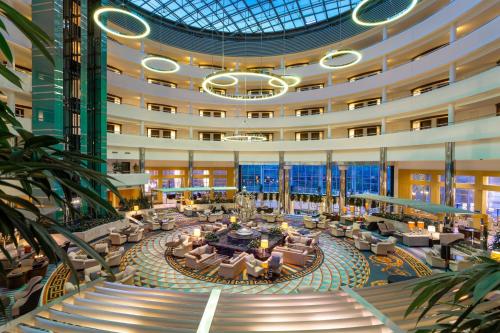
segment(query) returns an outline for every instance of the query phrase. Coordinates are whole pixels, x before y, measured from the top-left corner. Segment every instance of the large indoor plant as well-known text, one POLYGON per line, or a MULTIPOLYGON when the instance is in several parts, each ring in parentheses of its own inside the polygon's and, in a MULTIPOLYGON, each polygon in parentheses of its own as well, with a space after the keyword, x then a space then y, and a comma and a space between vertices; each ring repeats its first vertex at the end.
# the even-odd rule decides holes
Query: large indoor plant
POLYGON ((434 275, 424 279, 416 284, 413 291, 416 296, 405 312, 405 317, 415 311, 421 311, 417 320, 427 317, 432 309, 439 306, 442 310, 437 310, 436 324, 431 326, 419 327, 414 330, 418 333, 433 332, 451 333, 456 332, 489 333, 500 331, 500 308, 496 299, 496 308, 487 297, 494 292, 498 292, 500 288, 500 263, 487 257, 477 257, 481 262, 468 269, 461 272, 447 272, 434 275))
MULTIPOLYGON (((91 162, 105 163, 93 157, 76 152, 66 151, 60 148, 66 144, 63 140, 47 135, 34 135, 23 128, 7 105, 0 101, 0 231, 4 238, 8 238, 17 246, 17 233, 32 247, 35 253, 42 252, 53 262, 59 259, 68 265, 75 274, 73 267, 66 254, 51 236, 51 232, 61 234, 107 268, 107 264, 89 245, 72 234, 62 221, 55 218, 53 213, 47 213, 41 209, 42 203, 67 214, 70 220, 83 215, 81 211, 73 206, 72 200, 76 197, 80 198, 86 211, 100 212, 104 216, 112 216, 117 213, 105 199, 100 197, 88 184, 93 183, 103 185, 119 196, 118 191, 113 186, 107 176, 86 167, 91 162), (13 140, 16 135, 21 140, 13 140)), ((53 61, 46 47, 51 46, 51 40, 42 30, 13 8, 0 0, 0 14, 19 29, 46 58, 53 61)), ((0 51, 9 62, 13 62, 13 54, 4 36, 7 32, 4 24, 0 22, 0 51)), ((22 90, 21 81, 14 71, 0 62, 0 75, 22 90)), ((0 249, 8 259, 12 259, 1 242, 0 249)), ((0 270, 3 274, 3 266, 0 264, 0 270)))

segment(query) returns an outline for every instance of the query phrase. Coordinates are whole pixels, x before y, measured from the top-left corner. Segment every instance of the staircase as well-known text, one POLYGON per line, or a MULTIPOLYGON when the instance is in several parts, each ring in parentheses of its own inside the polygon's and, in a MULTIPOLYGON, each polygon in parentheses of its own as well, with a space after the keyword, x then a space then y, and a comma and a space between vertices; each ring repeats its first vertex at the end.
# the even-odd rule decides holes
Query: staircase
POLYGON ((0 328, 0 332, 20 332, 31 333, 52 332, 63 333, 86 332, 105 333, 112 332, 129 333, 170 332, 174 333, 195 332, 233 333, 250 332, 295 332, 314 333, 318 332, 349 333, 384 333, 393 331, 371 312, 348 293, 341 291, 322 293, 311 293, 280 295, 256 295, 221 293, 217 288, 210 293, 191 293, 161 289, 139 287, 100 281, 80 291, 17 319, 0 328))

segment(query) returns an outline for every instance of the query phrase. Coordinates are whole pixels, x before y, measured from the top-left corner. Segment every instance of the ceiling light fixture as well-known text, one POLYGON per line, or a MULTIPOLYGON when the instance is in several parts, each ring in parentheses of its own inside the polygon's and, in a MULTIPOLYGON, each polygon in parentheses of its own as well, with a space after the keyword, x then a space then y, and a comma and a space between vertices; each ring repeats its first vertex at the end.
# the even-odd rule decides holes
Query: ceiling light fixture
POLYGON ((408 7, 402 11, 382 21, 378 21, 372 22, 364 21, 359 18, 359 12, 363 6, 364 6, 369 2, 374 0, 362 0, 355 8, 352 13, 352 18, 354 22, 360 25, 367 26, 374 26, 383 25, 395 21, 409 13, 417 4, 419 0, 412 0, 408 7))
POLYGON ((223 77, 225 78, 229 78, 234 81, 227 83, 220 83, 214 82, 212 79, 211 83, 212 85, 220 87, 228 87, 237 85, 239 81, 236 77, 229 75, 223 77))
POLYGON ((321 67, 328 69, 340 69, 349 67, 354 65, 361 61, 363 55, 359 52, 354 50, 336 50, 328 53, 322 58, 320 59, 319 63, 321 67), (356 56, 354 60, 348 63, 336 65, 329 65, 325 62, 329 59, 327 58, 332 58, 341 56, 344 55, 352 55, 356 56))
POLYGON ((222 141, 239 142, 262 142, 267 140, 264 136, 252 135, 235 135, 231 136, 225 136, 222 141))
POLYGON ((93 18, 95 22, 101 29, 109 34, 119 37, 129 39, 141 39, 149 35, 151 31, 150 27, 146 20, 136 14, 124 9, 112 7, 101 7, 94 12, 93 18), (101 15, 108 13, 117 13, 125 15, 130 17, 134 19, 144 26, 144 30, 142 33, 135 35, 130 35, 124 34, 118 31, 107 27, 101 20, 101 15))
POLYGON ((180 67, 178 63, 172 59, 160 56, 148 56, 144 58, 143 58, 141 62, 141 65, 146 69, 153 72, 165 74, 170 73, 174 73, 178 71, 179 71, 180 67), (162 69, 156 68, 151 66, 151 62, 164 62, 168 64, 173 66, 173 68, 171 69, 162 69))
POLYGON ((202 83, 202 90, 215 97, 236 101, 243 101, 266 100, 279 97, 285 94, 289 88, 289 84, 280 76, 274 74, 268 73, 249 72, 243 71, 236 72, 226 71, 221 71, 214 73, 207 76, 202 83), (258 95, 223 95, 216 93, 213 89, 214 86, 221 86, 215 81, 225 78, 236 78, 239 77, 248 77, 256 79, 264 79, 272 86, 281 90, 276 94, 268 95, 264 94, 258 95), (275 82, 275 86, 270 84, 271 81, 275 82))

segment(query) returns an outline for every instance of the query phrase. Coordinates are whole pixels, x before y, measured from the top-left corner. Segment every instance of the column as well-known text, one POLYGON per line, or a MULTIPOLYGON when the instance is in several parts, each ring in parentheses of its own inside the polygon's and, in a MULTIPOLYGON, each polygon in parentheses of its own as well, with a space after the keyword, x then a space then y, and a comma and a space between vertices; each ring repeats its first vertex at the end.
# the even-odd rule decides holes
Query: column
POLYGON ((280 62, 280 69, 284 71, 285 69, 285 61, 284 57, 281 57, 280 62))
POLYGON ((452 23, 452 25, 450 27, 449 38, 449 42, 450 44, 456 41, 456 23, 452 23))
POLYGON ((188 181, 187 187, 192 187, 193 185, 193 174, 194 156, 194 152, 191 150, 189 150, 188 153, 188 172, 187 183, 188 181))
POLYGON ((387 55, 384 55, 382 61, 382 72, 386 72, 388 69, 388 62, 387 55))
POLYGON ((188 112, 189 114, 193 114, 193 108, 191 103, 189 103, 188 106, 188 112))
POLYGON ((189 90, 194 90, 194 83, 192 79, 193 78, 190 78, 189 83, 189 90))
POLYGON ((453 104, 448 104, 448 125, 450 125, 454 124, 455 120, 455 108, 453 104))
POLYGON ((189 139, 191 139, 192 141, 193 137, 193 128, 191 127, 189 127, 189 139))
POLYGON ((139 172, 141 173, 145 173, 145 148, 141 147, 140 149, 139 147, 139 172))
POLYGON ((382 101, 380 102, 384 103, 387 102, 387 88, 385 85, 382 89, 381 97, 382 101))
POLYGON ((328 125, 327 128, 327 139, 331 139, 332 137, 332 130, 330 125, 328 125))
POLYGON ((382 40, 385 41, 388 37, 388 33, 387 26, 385 25, 383 26, 382 35, 382 40))
POLYGON ((290 182, 290 172, 291 166, 289 165, 285 165, 283 169, 284 175, 283 174, 284 184, 284 211, 287 215, 291 213, 290 208, 290 200, 289 196, 290 192, 289 186, 290 182))
POLYGON ((333 82, 332 81, 332 73, 328 73, 327 80, 327 86, 332 86, 333 82))
POLYGON ((239 159, 239 153, 238 151, 234 151, 234 166, 233 164, 234 169, 233 173, 234 177, 234 186, 239 189, 239 164, 240 166, 239 159))
POLYGON ((282 128, 280 128, 280 141, 283 141, 284 139, 284 129, 282 128))
POLYGON ((451 63, 449 66, 449 82, 450 84, 455 82, 456 78, 456 67, 455 63, 451 63))
POLYGON ((141 121, 140 124, 140 136, 144 136, 146 135, 145 130, 145 125, 144 121, 141 121))
POLYGON ((326 191, 325 208, 325 212, 327 213, 331 213, 332 211, 332 194, 331 196, 332 190, 332 151, 327 151, 326 154, 326 191))
POLYGON ((333 112, 332 111, 332 102, 331 98, 328 98, 327 111, 329 113, 333 112))
POLYGON ((338 166, 340 173, 339 199, 338 203, 339 207, 339 214, 341 215, 345 215, 344 210, 346 206, 346 177, 347 165, 343 164, 339 164, 338 166))
POLYGON ((144 110, 145 106, 145 101, 144 96, 142 93, 140 96, 140 108, 143 108, 144 110))
POLYGON ((280 117, 284 117, 285 115, 285 108, 283 104, 281 104, 280 107, 280 117))
POLYGON ((386 132, 386 118, 384 118, 386 117, 382 118, 381 123, 381 134, 385 134, 386 132))
POLYGON ((383 196, 387 196, 387 148, 385 147, 380 147, 379 168, 379 194, 383 196))
POLYGON ((284 152, 280 150, 279 154, 279 158, 278 179, 279 193, 278 210, 284 213, 285 209, 285 189, 284 168, 285 164, 284 159, 284 152))
MULTIPOLYGON (((445 142, 445 159, 444 182, 444 205, 455 207, 455 193, 454 189, 455 179, 455 142, 445 142)), ((444 232, 443 227, 450 228, 452 227, 452 216, 446 215, 444 225, 439 225, 439 232, 444 232)))

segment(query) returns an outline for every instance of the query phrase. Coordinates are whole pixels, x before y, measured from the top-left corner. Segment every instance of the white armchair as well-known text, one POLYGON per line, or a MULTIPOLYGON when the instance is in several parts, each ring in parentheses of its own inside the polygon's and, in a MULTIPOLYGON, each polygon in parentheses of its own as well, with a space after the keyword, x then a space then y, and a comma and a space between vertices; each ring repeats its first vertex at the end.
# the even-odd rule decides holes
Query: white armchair
POLYGON ((124 271, 115 274, 116 283, 117 282, 119 282, 123 284, 129 285, 133 285, 134 283, 135 274, 136 270, 133 266, 127 266, 124 271))
POLYGON ((99 263, 98 265, 97 265, 84 269, 84 278, 85 282, 90 282, 93 280, 92 275, 94 273, 98 273, 95 275, 100 275, 100 274, 102 267, 99 263))
POLYGON ((143 236, 144 229, 142 228, 139 229, 133 233, 131 233, 128 237, 128 241, 131 242, 138 242, 142 240, 143 236))
POLYGON ((125 251, 124 247, 120 247, 119 250, 110 252, 105 258, 106 262, 110 267, 114 267, 120 265, 121 258, 123 254, 125 251))
POLYGON ((175 226, 175 221, 172 219, 162 223, 161 229, 167 231, 173 230, 175 226))
POLYGON ((353 223, 353 227, 347 230, 346 229, 345 236, 349 238, 354 238, 354 236, 359 236, 361 232, 360 228, 360 224, 358 223, 353 223))
POLYGON ((311 217, 309 216, 304 216, 303 219, 304 227, 309 229, 313 229, 317 227, 316 226, 314 222, 313 222, 311 217))
POLYGON ((252 276, 255 277, 259 277, 264 274, 264 270, 262 266, 263 262, 255 258, 253 254, 246 256, 245 262, 246 266, 247 274, 252 276))
POLYGON ((67 255, 72 263, 75 270, 83 270, 86 268, 92 267, 100 264, 94 259, 88 258, 87 255, 83 254, 77 254, 76 252, 72 252, 67 255))
POLYGON ((353 237, 355 246, 358 250, 367 251, 371 250, 371 245, 369 241, 364 239, 361 237, 354 235, 353 237))
POLYGON ((387 256, 388 254, 395 251, 395 247, 393 243, 389 242, 379 242, 375 244, 371 244, 371 250, 374 254, 379 255, 387 256))
POLYGON ((161 228, 161 226, 159 222, 155 221, 147 221, 146 224, 149 230, 153 231, 160 230, 161 228))
POLYGON ((109 237, 112 245, 121 245, 125 243, 127 239, 127 237, 128 236, 113 232, 109 234, 109 237))
POLYGON ((341 228, 340 228, 336 225, 331 225, 330 230, 329 230, 331 235, 337 237, 344 237, 345 235, 345 231, 341 228))
POLYGON ((184 238, 184 239, 178 246, 174 248, 172 254, 176 257, 181 257, 181 258, 185 257, 186 253, 187 253, 192 250, 192 242, 189 241, 189 238, 184 238))

